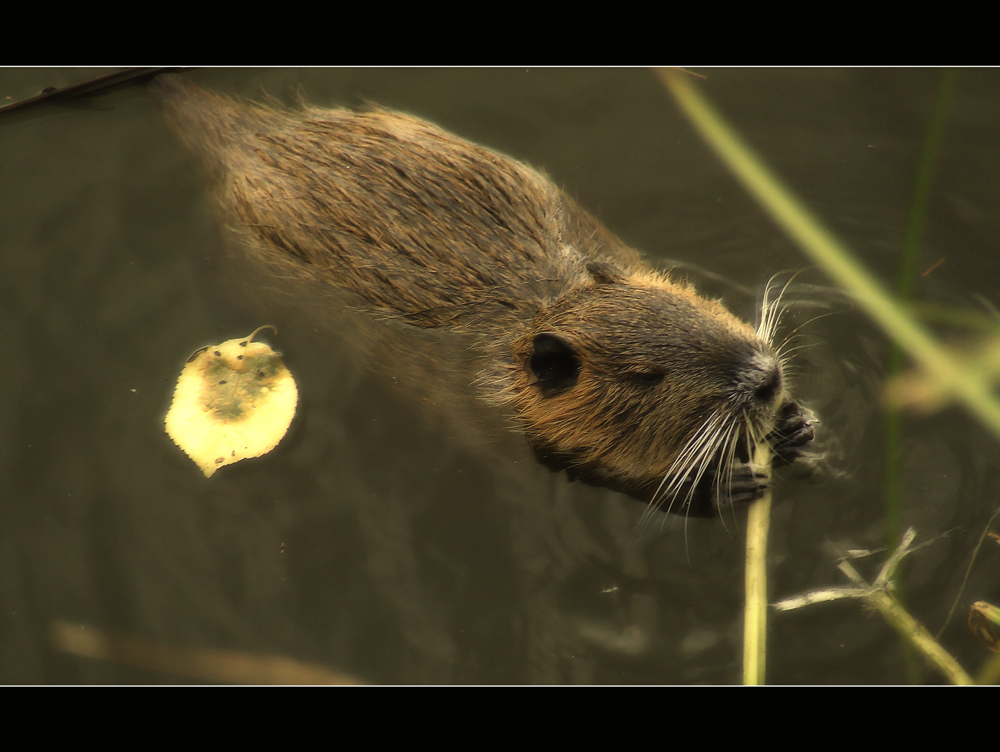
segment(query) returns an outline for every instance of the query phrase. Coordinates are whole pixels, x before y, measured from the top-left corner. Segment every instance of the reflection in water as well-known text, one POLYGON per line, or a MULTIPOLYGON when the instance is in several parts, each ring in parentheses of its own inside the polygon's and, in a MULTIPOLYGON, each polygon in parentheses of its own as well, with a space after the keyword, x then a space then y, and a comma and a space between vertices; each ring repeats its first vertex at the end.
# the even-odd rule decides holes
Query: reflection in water
POLYGON ((137 668, 157 671, 184 677, 216 683, 261 684, 362 684, 356 678, 312 664, 304 663, 282 656, 267 656, 215 649, 178 647, 127 636, 112 635, 82 624, 57 621, 51 625, 50 633, 53 644, 59 650, 86 658, 111 661, 137 668))

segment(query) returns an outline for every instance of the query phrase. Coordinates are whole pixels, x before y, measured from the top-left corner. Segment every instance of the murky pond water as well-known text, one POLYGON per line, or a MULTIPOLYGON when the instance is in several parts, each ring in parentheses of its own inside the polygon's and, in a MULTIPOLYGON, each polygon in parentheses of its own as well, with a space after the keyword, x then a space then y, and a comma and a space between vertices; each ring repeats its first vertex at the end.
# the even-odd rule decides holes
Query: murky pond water
MULTIPOLYGON (((208 204, 206 179, 142 88, 132 87, 73 103, 49 104, 0 117, 0 327, 5 375, 0 402, 0 682, 180 682, 189 676, 70 655, 53 645, 50 626, 60 620, 163 645, 285 656, 376 682, 738 682, 742 634, 744 516, 714 521, 661 518, 636 533, 643 506, 620 495, 568 482, 536 465, 527 453, 496 452, 440 425, 329 342, 319 307, 277 308, 228 265, 208 204), (298 379, 302 403, 291 434, 273 454, 204 477, 163 432, 163 418, 179 368, 196 348, 248 333, 265 322, 279 326, 274 341, 298 379)), ((702 289, 752 320, 758 293, 774 273, 800 269, 785 332, 800 326, 793 371, 796 393, 820 415, 826 464, 810 478, 786 470, 777 482, 771 541, 772 598, 839 583, 834 550, 884 545, 882 383, 889 350, 886 340, 778 231, 692 132, 654 76, 645 70, 279 70, 199 70, 184 74, 205 88, 235 96, 354 106, 372 102, 409 112, 542 169, 623 238, 665 267, 691 268, 702 289)), ((702 89, 812 208, 886 281, 895 274, 921 146, 940 75, 934 70, 718 70, 706 70, 702 89)), ((913 557, 906 571, 907 600, 914 615, 936 632, 956 597, 972 548, 1000 500, 996 440, 959 409, 903 420, 903 519, 924 542, 947 533, 913 557)), ((942 262, 917 284, 921 299, 990 312, 998 302, 1000 194, 1000 72, 967 70, 959 78, 930 206, 920 268, 942 262)), ((771 616, 770 682, 902 682, 908 675, 893 631, 850 602, 771 616)), ((0 70, 0 94, 15 99, 95 75, 95 71, 0 70)), ((974 569, 962 601, 1000 600, 1000 560, 988 550, 974 569)), ((984 655, 964 627, 964 609, 941 639, 970 670, 984 655)))

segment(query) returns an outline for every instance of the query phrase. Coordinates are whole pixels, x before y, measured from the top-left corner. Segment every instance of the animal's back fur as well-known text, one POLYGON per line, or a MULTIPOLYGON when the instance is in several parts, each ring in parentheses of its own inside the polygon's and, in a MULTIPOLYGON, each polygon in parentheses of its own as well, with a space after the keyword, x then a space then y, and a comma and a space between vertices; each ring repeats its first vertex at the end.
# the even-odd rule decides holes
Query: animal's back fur
POLYGON ((265 254, 299 262, 303 273, 332 279, 382 313, 421 327, 489 327, 490 321, 531 318, 540 302, 553 300, 585 279, 588 260, 608 261, 628 269, 639 266, 639 257, 538 172, 486 149, 457 139, 426 121, 378 109, 359 112, 310 108, 294 111, 240 104, 200 90, 176 76, 163 76, 156 84, 173 125, 214 171, 225 210, 240 219, 244 242, 263 246, 265 254))

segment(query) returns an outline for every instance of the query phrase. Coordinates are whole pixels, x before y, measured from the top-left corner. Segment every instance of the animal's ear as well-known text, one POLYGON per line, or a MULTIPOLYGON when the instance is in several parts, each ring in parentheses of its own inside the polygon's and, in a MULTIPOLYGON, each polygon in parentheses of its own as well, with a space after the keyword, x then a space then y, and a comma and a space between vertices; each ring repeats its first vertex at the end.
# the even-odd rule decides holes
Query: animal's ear
POLYGON ((528 366, 535 379, 530 383, 540 385, 543 396, 548 397, 556 395, 570 389, 576 384, 581 366, 580 359, 572 345, 555 333, 544 332, 535 336, 532 343, 532 349, 528 361, 528 366))
POLYGON ((598 261, 591 261, 586 264, 586 269, 597 284, 619 284, 625 281, 626 277, 625 273, 620 269, 612 264, 598 261))

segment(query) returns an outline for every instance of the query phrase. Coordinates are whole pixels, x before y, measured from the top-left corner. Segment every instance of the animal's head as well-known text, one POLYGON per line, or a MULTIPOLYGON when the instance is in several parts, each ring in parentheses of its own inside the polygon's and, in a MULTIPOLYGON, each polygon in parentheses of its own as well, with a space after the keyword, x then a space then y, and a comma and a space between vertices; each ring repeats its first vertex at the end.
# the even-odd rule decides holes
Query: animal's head
POLYGON ((647 272, 627 274, 610 265, 592 261, 587 268, 592 280, 569 291, 537 314, 530 331, 515 344, 512 400, 537 458, 553 470, 566 469, 571 476, 693 514, 710 514, 714 510, 685 506, 685 493, 704 481, 724 480, 736 460, 745 462, 754 444, 770 432, 785 397, 781 361, 771 346, 717 302, 701 298, 692 289, 647 272))

